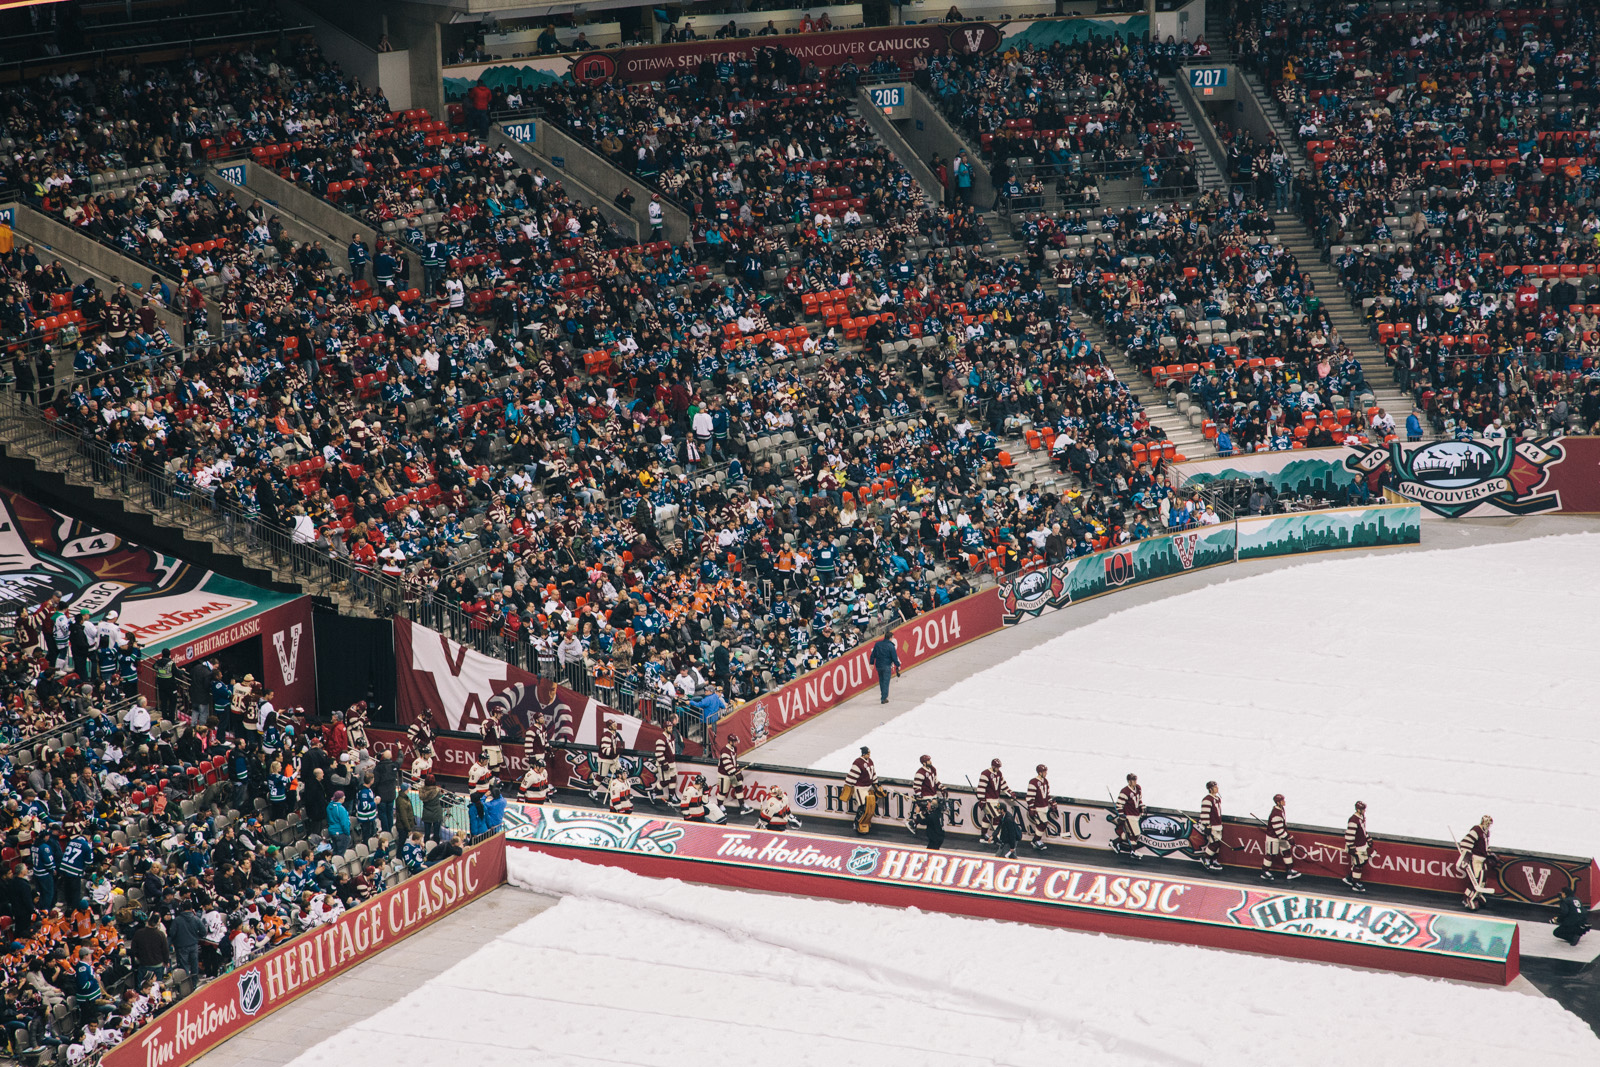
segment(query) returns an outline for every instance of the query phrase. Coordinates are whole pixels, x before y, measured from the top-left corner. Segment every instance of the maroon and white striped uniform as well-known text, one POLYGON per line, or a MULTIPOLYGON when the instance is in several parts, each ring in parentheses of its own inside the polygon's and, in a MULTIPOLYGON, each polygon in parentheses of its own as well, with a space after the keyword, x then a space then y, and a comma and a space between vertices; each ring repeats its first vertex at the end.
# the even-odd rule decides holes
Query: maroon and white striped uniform
POLYGON ((1130 783, 1123 787, 1119 794, 1119 807, 1121 815, 1126 819, 1136 820, 1144 813, 1144 807, 1142 799, 1142 789, 1135 783, 1130 783))
POLYGON ((1348 819, 1344 837, 1348 861, 1350 866, 1350 881, 1360 882, 1364 875, 1364 869, 1370 857, 1370 841, 1366 828, 1366 816, 1363 810, 1355 810, 1348 819))
POLYGON ((1137 843, 1140 831, 1139 820, 1144 810, 1141 787, 1135 782, 1130 782, 1121 789, 1118 796, 1117 806, 1120 817, 1117 826, 1118 840, 1137 843))
POLYGON ((654 747, 654 759, 658 787, 664 796, 670 798, 676 795, 676 755, 672 738, 668 733, 664 732, 657 737, 654 747))
POLYGON ((1011 792, 1000 769, 991 766, 982 772, 977 783, 979 807, 984 816, 984 822, 981 840, 987 842, 992 840, 1001 820, 1001 808, 1003 801, 1011 792))
POLYGON ((844 784, 851 787, 861 789, 869 789, 877 783, 877 778, 874 763, 869 755, 861 755, 856 758, 847 772, 844 780, 844 784))
POLYGON ((1292 877, 1294 872, 1293 839, 1288 830, 1283 803, 1275 803, 1268 818, 1263 853, 1263 863, 1264 877, 1269 877, 1273 867, 1274 858, 1281 858, 1285 869, 1292 877))
POLYGON ((607 728, 602 731, 598 746, 598 781, 609 782, 618 777, 620 756, 622 751, 622 742, 619 730, 607 728))
POLYGON ((1482 899, 1491 893, 1485 882, 1489 853, 1489 832, 1481 823, 1472 826, 1458 843, 1460 857, 1458 865, 1467 882, 1464 892, 1464 905, 1470 909, 1477 909, 1482 899))
POLYGON ((1054 806, 1050 785, 1047 778, 1042 775, 1035 775, 1028 784, 1027 801, 1029 824, 1036 844, 1042 842, 1043 837, 1049 832, 1048 817, 1054 806))
POLYGON ((490 771, 497 776, 505 762, 502 744, 502 729, 497 718, 491 716, 483 722, 481 729, 483 758, 490 771))
POLYGON ((1208 791, 1202 799, 1201 810, 1202 852, 1207 859, 1214 861, 1219 854, 1222 846, 1223 822, 1220 806, 1220 794, 1214 795, 1208 791))
POLYGON ((936 769, 931 765, 919 766, 913 780, 914 794, 918 800, 929 800, 936 799, 940 794, 941 786, 936 769))
POLYGON ((719 774, 718 791, 724 802, 730 799, 736 800, 743 804, 745 793, 742 771, 737 759, 737 748, 731 740, 722 749, 718 758, 718 770, 719 774))

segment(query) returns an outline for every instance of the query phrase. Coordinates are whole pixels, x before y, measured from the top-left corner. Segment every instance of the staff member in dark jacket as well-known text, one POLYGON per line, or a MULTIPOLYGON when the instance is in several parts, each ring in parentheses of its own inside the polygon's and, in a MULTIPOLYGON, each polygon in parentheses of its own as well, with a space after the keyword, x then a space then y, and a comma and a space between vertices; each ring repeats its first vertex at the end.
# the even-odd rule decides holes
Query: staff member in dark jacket
POLYGON ((374 788, 379 804, 380 823, 385 831, 392 831, 393 827, 396 798, 398 794, 400 770, 392 749, 385 748, 377 762, 374 771, 374 788))
POLYGON ((1575 894, 1570 886, 1563 890, 1558 915, 1552 921, 1555 925, 1554 935, 1566 941, 1573 946, 1577 946, 1582 936, 1589 932, 1587 907, 1575 894))
POLYGON ((885 705, 888 701, 891 669, 898 678, 901 665, 896 645, 891 634, 887 633, 873 645, 870 654, 870 660, 877 673, 880 690, 880 703, 885 705))

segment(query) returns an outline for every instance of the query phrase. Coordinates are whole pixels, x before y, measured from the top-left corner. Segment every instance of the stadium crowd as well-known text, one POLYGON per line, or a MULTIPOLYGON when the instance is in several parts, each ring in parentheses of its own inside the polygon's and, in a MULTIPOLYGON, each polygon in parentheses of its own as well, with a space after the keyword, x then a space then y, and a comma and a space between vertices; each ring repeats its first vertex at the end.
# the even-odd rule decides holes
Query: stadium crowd
POLYGON ((932 57, 915 77, 991 165, 995 186, 1004 195, 1026 195, 1026 188, 1004 194, 1014 176, 1021 180, 1055 177, 1057 196, 1076 202, 1100 172, 1123 178, 1138 173, 1148 191, 1172 194, 1195 188, 1194 146, 1183 140, 1173 103, 1158 80, 1163 48, 1107 36, 1069 46, 1057 40, 1046 47, 1015 47, 994 54, 952 53, 932 57))
POLYGON ((1501 437, 1597 425, 1600 398, 1587 379, 1597 355, 1594 236, 1600 229, 1594 196, 1597 168, 1587 125, 1596 98, 1590 60, 1598 12, 1591 3, 1556 9, 1516 5, 1489 10, 1449 2, 1436 11, 1354 12, 1337 5, 1311 4, 1290 12, 1262 4, 1258 17, 1240 19, 1238 42, 1247 59, 1269 80, 1315 171, 1300 184, 1297 207, 1327 252, 1351 300, 1362 306, 1376 340, 1437 429, 1461 436, 1501 437))
POLYGON ((120 695, 138 687, 81 655, 80 629, 97 628, 102 649, 119 644, 115 612, 98 621, 75 616, 67 638, 54 637, 68 613, 54 597, 23 614, 16 637, 6 643, 8 716, 83 680, 83 703, 65 731, 24 720, 27 739, 0 744, 0 970, 6 978, 0 1017, 6 1052, 21 1063, 88 1063, 194 986, 233 969, 294 934, 334 921, 344 909, 460 850, 446 827, 446 796, 430 778, 403 780, 394 751, 369 749, 358 713, 318 729, 307 725, 301 709, 280 709, 252 675, 226 675, 215 661, 195 665, 182 706, 170 670, 158 671, 158 709, 138 695, 111 706, 90 698, 89 680, 112 681, 120 695))

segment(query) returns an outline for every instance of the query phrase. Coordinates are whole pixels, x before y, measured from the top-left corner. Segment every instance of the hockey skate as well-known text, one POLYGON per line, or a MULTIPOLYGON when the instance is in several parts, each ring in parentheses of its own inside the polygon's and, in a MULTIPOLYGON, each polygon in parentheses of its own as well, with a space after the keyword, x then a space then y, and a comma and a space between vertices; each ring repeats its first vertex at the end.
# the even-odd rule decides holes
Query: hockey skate
POLYGON ((1358 893, 1364 893, 1367 891, 1363 882, 1354 880, 1349 877, 1345 877, 1342 881, 1351 891, 1358 893))
POLYGON ((1042 852, 1046 851, 1048 846, 1041 840, 1036 840, 1031 843, 1035 851, 1042 852))
POLYGON ((1260 877, 1262 881, 1271 882, 1275 880, 1275 876, 1270 871, 1264 870, 1261 873, 1260 877))
POLYGON ((1292 869, 1285 873, 1285 881, 1292 881, 1302 877, 1302 872, 1296 869, 1292 869))

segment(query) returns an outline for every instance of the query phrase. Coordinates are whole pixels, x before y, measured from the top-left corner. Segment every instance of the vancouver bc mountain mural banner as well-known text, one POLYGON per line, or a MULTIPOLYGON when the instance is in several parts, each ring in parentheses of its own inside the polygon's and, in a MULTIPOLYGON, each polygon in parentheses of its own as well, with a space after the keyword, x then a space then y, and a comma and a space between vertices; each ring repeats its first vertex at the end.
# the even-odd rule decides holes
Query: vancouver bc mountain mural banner
POLYGON ((1460 441, 1394 442, 1384 445, 1245 454, 1200 461, 1183 467, 1184 485, 1196 487, 1224 480, 1261 481, 1279 494, 1337 499, 1352 484, 1376 474, 1384 486, 1421 506, 1425 511, 1446 518, 1469 516, 1515 516, 1546 513, 1600 513, 1600 437, 1558 436, 1545 438, 1460 441))

